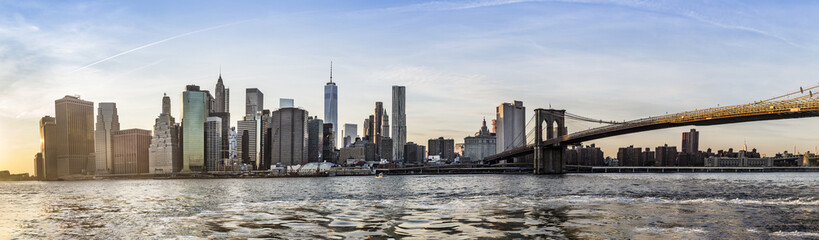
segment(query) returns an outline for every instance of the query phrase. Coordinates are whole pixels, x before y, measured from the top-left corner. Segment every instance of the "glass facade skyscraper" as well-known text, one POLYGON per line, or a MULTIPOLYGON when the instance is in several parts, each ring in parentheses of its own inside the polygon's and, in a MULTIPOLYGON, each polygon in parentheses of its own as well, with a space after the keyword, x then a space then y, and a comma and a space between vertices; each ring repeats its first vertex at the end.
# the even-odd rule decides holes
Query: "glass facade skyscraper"
POLYGON ((188 85, 182 95, 182 130, 183 134, 182 141, 182 167, 181 171, 185 172, 192 171, 200 171, 204 170, 205 156, 205 123, 209 110, 209 98, 206 92, 199 91, 199 87, 194 85, 188 85))
POLYGON ((221 117, 208 117, 205 126, 205 139, 206 143, 205 147, 206 151, 206 169, 209 171, 216 171, 221 169, 223 156, 222 151, 222 139, 222 128, 223 126, 221 117))
POLYGON ((245 116, 253 116, 260 112, 264 109, 264 95, 259 89, 255 88, 246 88, 246 112, 245 116))
POLYGON ((330 75, 330 82, 326 83, 324 90, 324 123, 328 123, 333 125, 330 140, 333 148, 337 148, 336 143, 338 127, 337 114, 338 116, 338 92, 336 83, 333 82, 332 77, 332 64, 331 62, 330 75))

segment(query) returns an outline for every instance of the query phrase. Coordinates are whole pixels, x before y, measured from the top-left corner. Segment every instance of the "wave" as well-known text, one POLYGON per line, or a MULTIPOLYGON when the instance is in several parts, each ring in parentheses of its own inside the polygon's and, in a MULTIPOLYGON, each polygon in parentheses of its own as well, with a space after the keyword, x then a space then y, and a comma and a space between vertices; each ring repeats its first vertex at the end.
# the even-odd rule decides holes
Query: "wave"
POLYGON ((631 198, 627 197, 586 196, 564 196, 546 199, 550 201, 565 202, 576 204, 611 203, 611 202, 628 203, 638 202, 643 203, 670 204, 707 204, 712 203, 746 205, 776 205, 799 206, 819 206, 819 199, 813 198, 799 198, 795 199, 791 198, 771 199, 729 199, 709 198, 687 199, 680 200, 654 197, 631 198))

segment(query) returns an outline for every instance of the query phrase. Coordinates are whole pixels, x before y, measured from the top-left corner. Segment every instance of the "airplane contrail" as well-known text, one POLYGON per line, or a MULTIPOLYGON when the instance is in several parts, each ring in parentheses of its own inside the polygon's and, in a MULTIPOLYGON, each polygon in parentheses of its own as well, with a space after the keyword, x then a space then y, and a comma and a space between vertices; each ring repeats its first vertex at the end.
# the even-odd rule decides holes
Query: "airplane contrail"
POLYGON ((92 63, 76 69, 69 73, 73 73, 93 66, 115 58, 136 51, 155 45, 172 40, 194 34, 208 31, 228 26, 248 21, 250 20, 244 20, 232 23, 224 24, 212 27, 197 30, 181 34, 157 41, 140 46, 117 54, 111 56, 97 61, 92 63))

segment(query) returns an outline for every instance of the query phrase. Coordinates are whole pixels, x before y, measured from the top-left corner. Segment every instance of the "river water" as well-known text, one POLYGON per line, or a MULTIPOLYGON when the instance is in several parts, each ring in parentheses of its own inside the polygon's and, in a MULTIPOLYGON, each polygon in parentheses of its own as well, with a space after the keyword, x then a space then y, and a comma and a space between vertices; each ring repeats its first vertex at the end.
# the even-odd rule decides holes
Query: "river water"
POLYGON ((233 239, 256 238, 299 239, 328 238, 333 239, 432 238, 455 239, 496 238, 615 239, 819 239, 819 173, 682 173, 678 174, 569 174, 561 176, 493 175, 389 176, 380 179, 370 176, 346 177, 257 179, 117 180, 63 182, 0 182, 0 239, 141 239, 198 238, 233 239))

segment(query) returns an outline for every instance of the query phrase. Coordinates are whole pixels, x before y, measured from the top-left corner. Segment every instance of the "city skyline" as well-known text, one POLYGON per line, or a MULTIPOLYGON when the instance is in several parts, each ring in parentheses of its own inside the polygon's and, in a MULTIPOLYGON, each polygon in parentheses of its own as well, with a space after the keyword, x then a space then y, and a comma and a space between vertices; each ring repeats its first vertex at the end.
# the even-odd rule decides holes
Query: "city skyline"
MULTIPOLYGON (((518 99, 529 109, 555 107, 586 116, 610 120, 625 120, 708 107, 749 102, 815 84, 813 34, 808 34, 812 22, 756 21, 780 14, 764 3, 735 6, 727 2, 711 6, 695 2, 674 2, 652 5, 613 1, 563 2, 472 1, 468 2, 433 2, 358 4, 343 6, 339 3, 265 6, 244 17, 249 7, 244 3, 217 8, 213 2, 194 8, 190 18, 174 17, 172 11, 158 13, 158 20, 147 19, 150 7, 136 2, 118 6, 87 2, 50 3, 47 11, 38 7, 39 3, 0 3, 3 9, 0 19, 3 44, 0 77, 7 87, 0 98, 0 131, 14 136, 0 139, 0 169, 33 173, 32 157, 38 150, 38 120, 46 115, 54 115, 53 100, 77 93, 89 102, 116 102, 122 129, 151 129, 160 110, 155 101, 166 92, 175 106, 170 115, 181 121, 179 93, 190 83, 212 91, 221 67, 225 86, 232 89, 233 127, 243 112, 242 88, 258 88, 268 95, 268 102, 285 97, 296 99, 298 105, 318 116, 323 102, 321 88, 326 82, 326 62, 335 61, 335 79, 339 88, 339 123, 357 123, 372 112, 373 103, 380 101, 391 107, 391 85, 407 86, 407 142, 423 143, 439 136, 460 140, 475 133, 483 116, 493 119, 495 105, 518 99), (251 32, 258 29, 279 29, 287 38, 251 32), (520 12, 518 16, 503 14, 496 19, 480 20, 480 14, 520 12), (224 19, 206 19, 215 9, 225 10, 224 19), (179 26, 167 27, 162 20, 180 20, 179 26), (559 11, 569 11, 575 19, 566 19, 559 11), (583 25, 594 21, 596 29, 583 29, 583 25), (259 44, 271 40, 284 48, 259 44), (386 30, 379 34, 358 25, 386 30), (116 9, 117 15, 94 14, 116 9), (600 17, 592 16, 601 12, 611 12, 600 17), (334 39, 322 38, 329 31, 334 39), (662 28, 664 34, 652 35, 662 28), (240 40, 231 34, 252 40, 240 40), (44 16, 64 9, 54 16, 44 16), (410 29, 414 31, 389 36, 410 29), (536 17, 536 23, 525 21, 536 17)), ((817 140, 809 134, 819 130, 814 118, 696 128, 701 132, 700 149, 738 149, 746 138, 751 146, 769 154, 797 147, 798 151, 813 150, 817 140)), ((593 141, 610 157, 622 146, 679 146, 679 133, 689 128, 683 127, 593 141)), ((817 7, 777 5, 775 9, 793 12, 809 11, 817 7)), ((170 10, 187 4, 169 3, 170 10)))

